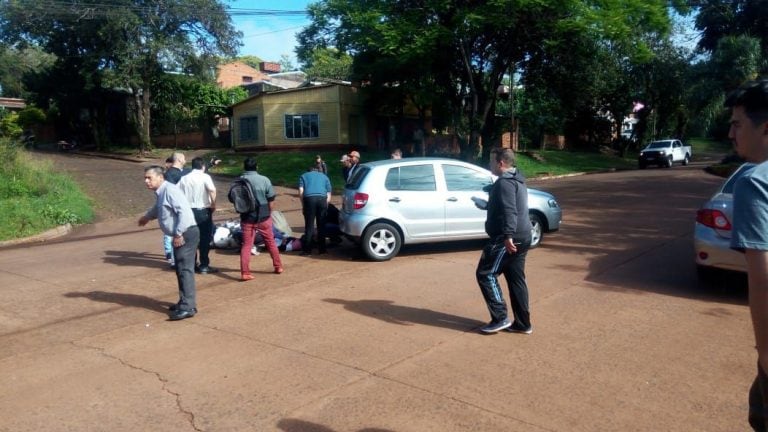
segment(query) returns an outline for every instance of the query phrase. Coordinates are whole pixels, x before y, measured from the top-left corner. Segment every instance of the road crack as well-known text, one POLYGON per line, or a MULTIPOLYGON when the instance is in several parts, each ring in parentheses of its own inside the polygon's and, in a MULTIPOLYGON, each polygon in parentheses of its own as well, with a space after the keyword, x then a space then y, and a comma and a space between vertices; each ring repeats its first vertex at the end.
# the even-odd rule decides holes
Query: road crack
POLYGON ((178 411, 187 418, 192 428, 196 431, 205 431, 196 425, 196 418, 194 412, 184 408, 182 401, 182 397, 181 393, 175 392, 168 387, 169 380, 163 376, 158 372, 151 370, 132 364, 117 356, 111 354, 104 349, 100 347, 82 344, 72 341, 71 344, 78 348, 91 350, 106 358, 117 361, 123 366, 155 377, 161 384, 161 390, 170 395, 174 398, 178 411))

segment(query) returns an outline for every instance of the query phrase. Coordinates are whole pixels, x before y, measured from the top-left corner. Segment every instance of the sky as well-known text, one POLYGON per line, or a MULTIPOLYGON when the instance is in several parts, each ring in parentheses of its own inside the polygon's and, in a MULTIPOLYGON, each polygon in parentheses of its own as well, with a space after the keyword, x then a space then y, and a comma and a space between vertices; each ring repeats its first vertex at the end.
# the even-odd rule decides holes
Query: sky
POLYGON ((296 35, 310 22, 305 13, 294 15, 285 13, 282 11, 305 11, 311 0, 229 0, 224 3, 229 6, 234 26, 243 33, 243 45, 240 49, 240 55, 255 55, 265 61, 279 61, 282 54, 287 54, 295 65, 297 64, 294 49, 296 45, 296 35), (276 11, 272 14, 264 14, 265 11, 276 11))

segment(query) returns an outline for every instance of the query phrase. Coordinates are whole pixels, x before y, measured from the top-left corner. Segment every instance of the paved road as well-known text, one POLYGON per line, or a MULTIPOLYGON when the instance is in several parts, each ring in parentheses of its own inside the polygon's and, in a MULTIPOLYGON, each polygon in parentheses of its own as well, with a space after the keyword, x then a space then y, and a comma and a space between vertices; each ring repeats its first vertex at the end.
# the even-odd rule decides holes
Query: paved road
MULTIPOLYGON (((111 217, 54 243, 0 250, 0 418, 0 431, 134 431, 138 430, 293 431, 731 431, 746 430, 746 395, 755 360, 744 286, 732 282, 718 289, 699 288, 692 262, 691 234, 693 212, 721 181, 695 165, 533 182, 533 186, 556 193, 566 213, 563 228, 530 254, 528 266, 534 334, 481 336, 475 331, 488 317, 473 276, 479 245, 472 243, 410 247, 389 263, 366 262, 349 243, 322 257, 284 256, 286 274, 273 275, 266 256, 254 257, 255 282, 239 283, 236 254, 217 250, 212 259, 223 273, 198 277, 200 315, 182 322, 167 322, 162 308, 175 300, 175 280, 162 261, 158 229, 135 227, 135 217, 111 217)), ((139 175, 129 180, 136 164, 93 161, 105 169, 96 179, 125 169, 125 188, 141 188, 139 175)), ((283 193, 278 203, 294 227, 301 227, 296 197, 283 193)))

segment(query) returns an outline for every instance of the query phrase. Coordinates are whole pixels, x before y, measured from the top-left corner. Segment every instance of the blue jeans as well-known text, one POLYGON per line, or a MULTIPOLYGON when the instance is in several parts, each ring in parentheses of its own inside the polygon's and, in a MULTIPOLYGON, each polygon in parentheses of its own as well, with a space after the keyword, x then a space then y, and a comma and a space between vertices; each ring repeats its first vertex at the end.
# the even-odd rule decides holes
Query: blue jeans
POLYGON ((504 244, 505 236, 499 236, 488 241, 484 248, 476 270, 476 277, 493 322, 499 322, 508 318, 508 311, 498 279, 498 275, 503 273, 507 282, 514 319, 520 327, 527 328, 531 327, 529 305, 528 289, 525 277, 525 262, 531 239, 521 241, 517 246, 517 252, 513 254, 508 253, 504 244))
POLYGON ((164 235, 163 238, 163 243, 165 256, 168 260, 169 259, 173 260, 173 253, 172 236, 164 235))

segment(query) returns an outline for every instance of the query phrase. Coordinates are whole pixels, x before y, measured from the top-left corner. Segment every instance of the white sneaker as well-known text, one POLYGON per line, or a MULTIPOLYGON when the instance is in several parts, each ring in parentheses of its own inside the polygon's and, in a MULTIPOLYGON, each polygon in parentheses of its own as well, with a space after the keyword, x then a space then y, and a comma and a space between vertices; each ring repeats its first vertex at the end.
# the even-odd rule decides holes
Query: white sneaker
POLYGON ((256 256, 260 254, 257 247, 255 246, 253 246, 251 250, 251 255, 256 256))

